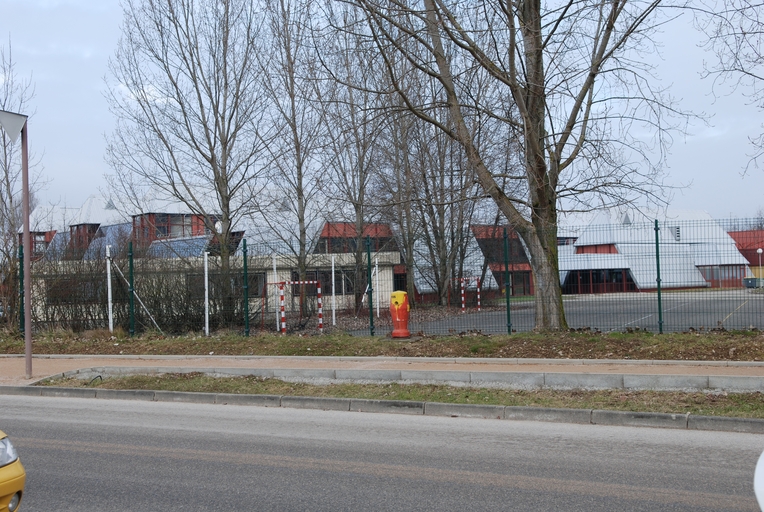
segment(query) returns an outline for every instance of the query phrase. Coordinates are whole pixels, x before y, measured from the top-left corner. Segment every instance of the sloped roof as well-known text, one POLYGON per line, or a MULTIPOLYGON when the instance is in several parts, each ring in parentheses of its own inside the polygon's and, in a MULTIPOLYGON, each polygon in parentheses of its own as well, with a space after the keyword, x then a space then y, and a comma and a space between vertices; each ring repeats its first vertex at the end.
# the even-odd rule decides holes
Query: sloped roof
POLYGON ((629 260, 622 254, 575 254, 575 246, 571 245, 558 246, 558 262, 560 271, 585 270, 590 270, 621 269, 629 267, 629 260))
MULTIPOLYGON (((355 223, 345 222, 326 222, 321 232, 320 238, 354 238, 357 234, 355 223)), ((376 223, 364 224, 363 236, 370 236, 373 238, 388 238, 393 236, 392 230, 388 224, 376 223)))
POLYGON ((509 226, 499 225, 485 225, 473 224, 470 227, 476 239, 502 239, 503 237, 504 229, 506 229, 509 238, 518 238, 518 236, 514 229, 509 226))
POLYGON ((57 232, 49 244, 42 259, 48 261, 57 261, 64 258, 70 239, 70 234, 67 230, 62 232, 57 232))
MULTIPOLYGON (((697 268, 692 253, 685 247, 676 245, 660 246, 660 254, 661 288, 670 288, 706 287, 707 283, 697 268)), ((657 288, 656 278, 657 274, 656 258, 654 245, 621 243, 617 245, 618 251, 627 258, 630 271, 635 284, 641 289, 652 289, 657 288)))
POLYGON ((733 238, 739 249, 744 250, 751 249, 755 250, 759 248, 764 248, 764 229, 755 229, 757 230, 735 231, 729 231, 728 234, 733 238))
POLYGON ((111 245, 113 257, 119 245, 124 245, 130 238, 133 226, 129 223, 118 224, 99 227, 93 239, 84 254, 83 260, 96 260, 105 259, 106 255, 106 247, 111 245))
POLYGON ((208 246, 211 237, 207 235, 194 237, 156 240, 151 243, 146 253, 148 257, 172 259, 170 258, 189 258, 202 257, 208 246))

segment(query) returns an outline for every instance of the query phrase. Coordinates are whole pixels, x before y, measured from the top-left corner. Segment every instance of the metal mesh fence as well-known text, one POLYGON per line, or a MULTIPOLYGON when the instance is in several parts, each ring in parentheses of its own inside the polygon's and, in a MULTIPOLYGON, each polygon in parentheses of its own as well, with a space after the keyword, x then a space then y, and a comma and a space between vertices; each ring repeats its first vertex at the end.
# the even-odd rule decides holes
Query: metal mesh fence
MULTIPOLYGON (((170 333, 228 330, 256 332, 281 330, 282 308, 287 330, 318 334, 318 287, 323 295, 324 331, 340 330, 360 334, 369 334, 372 320, 376 335, 391 332, 390 293, 397 289, 406 289, 406 277, 414 282, 409 327, 412 334, 501 333, 529 331, 535 328, 536 292, 530 254, 516 235, 505 256, 500 228, 486 231, 473 229, 473 262, 463 262, 445 291, 429 290, 421 276, 428 266, 405 270, 398 252, 371 252, 371 262, 364 253, 308 254, 300 273, 300 262, 291 246, 273 244, 248 244, 246 259, 241 246, 226 263, 219 256, 199 257, 134 254, 131 273, 127 250, 114 250, 115 258, 71 259, 47 257, 33 263, 32 305, 34 328, 41 331, 59 328, 78 330, 108 329, 111 309, 113 326, 140 331, 155 329, 170 333), (130 285, 131 274, 134 288, 133 324, 131 324, 130 285), (278 284, 309 280, 310 284, 285 284, 282 302, 278 284), (372 293, 368 293, 369 267, 372 293)), ((558 265, 566 320, 570 328, 604 331, 646 330, 656 332, 699 330, 744 330, 764 328, 764 275, 761 264, 764 229, 756 219, 717 221, 709 219, 666 220, 639 223, 623 218, 611 223, 568 228, 558 233, 558 265)))

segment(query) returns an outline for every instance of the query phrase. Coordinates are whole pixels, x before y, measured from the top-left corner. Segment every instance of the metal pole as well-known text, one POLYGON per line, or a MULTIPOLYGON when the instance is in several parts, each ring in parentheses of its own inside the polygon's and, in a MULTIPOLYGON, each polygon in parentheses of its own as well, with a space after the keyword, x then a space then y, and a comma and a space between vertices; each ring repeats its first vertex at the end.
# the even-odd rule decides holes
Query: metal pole
POLYGON ((659 230, 660 230, 657 218, 655 221, 655 238, 656 260, 656 274, 657 292, 659 333, 663 334, 663 314, 662 305, 661 288, 660 265, 659 242, 659 230))
POLYGON ((23 263, 24 259, 24 253, 23 244, 19 246, 19 332, 24 334, 25 330, 25 317, 24 310, 25 312, 24 281, 24 267, 23 263))
MULTIPOLYGON (((276 255, 274 252, 272 256, 273 272, 273 278, 272 282, 275 283, 279 282, 277 272, 276 255)), ((281 319, 280 308, 274 307, 275 314, 276 318, 276 330, 278 333, 281 329, 281 319)), ((278 304, 280 300, 280 291, 278 287, 276 287, 274 297, 274 304, 278 304)))
POLYGON ((31 260, 32 252, 31 247, 30 224, 29 173, 28 166, 28 124, 26 119, 21 130, 22 160, 22 187, 23 195, 22 204, 23 214, 24 258, 23 262, 24 272, 24 293, 25 297, 24 306, 24 323, 26 375, 27 379, 32 379, 32 338, 31 315, 31 304, 32 300, 31 289, 31 260))
MULTIPOLYGON (((245 337, 250 335, 249 314, 249 300, 248 269, 247 254, 248 252, 246 239, 243 240, 243 282, 244 304, 245 337)), ((263 306, 265 303, 263 297, 263 306)))
POLYGON ((367 289, 369 305, 370 331, 370 336, 374 336, 375 332, 374 324, 373 305, 372 271, 370 250, 371 244, 370 235, 367 235, 366 243, 367 253, 367 289))
POLYGON ((335 286, 336 282, 335 275, 335 256, 336 255, 332 254, 332 265, 331 270, 332 268, 332 325, 336 327, 336 303, 335 286))
POLYGON ((111 267, 111 259, 110 250, 111 246, 107 245, 106 248, 106 260, 107 288, 107 297, 108 319, 109 329, 110 333, 113 333, 113 313, 112 290, 111 267))
POLYGON ((379 283, 379 275, 378 258, 375 257, 375 288, 376 296, 375 294, 376 304, 376 314, 378 319, 380 316, 380 311, 379 288, 380 290, 379 283))
POLYGON ((133 249, 133 244, 131 240, 128 246, 129 270, 129 335, 132 337, 135 333, 135 319, 134 296, 134 272, 133 249))
POLYGON ((503 250, 504 248, 505 277, 504 279, 505 283, 505 293, 507 317, 507 332, 510 336, 512 332, 511 312, 510 303, 511 287, 509 273, 508 240, 507 228, 504 228, 503 235, 504 245, 503 250))
POLYGON ((209 336, 209 285, 208 262, 208 258, 209 252, 204 252, 204 298, 205 320, 205 336, 209 336))

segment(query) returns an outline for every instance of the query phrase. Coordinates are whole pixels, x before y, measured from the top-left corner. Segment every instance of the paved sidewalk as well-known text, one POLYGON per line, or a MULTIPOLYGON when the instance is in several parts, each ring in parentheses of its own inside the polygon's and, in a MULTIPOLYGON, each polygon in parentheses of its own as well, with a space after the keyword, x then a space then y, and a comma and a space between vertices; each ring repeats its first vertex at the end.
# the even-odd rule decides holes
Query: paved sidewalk
POLYGON ((764 362, 724 362, 668 361, 511 359, 380 357, 289 357, 267 356, 132 356, 38 355, 33 356, 33 379, 26 379, 24 356, 0 355, 0 386, 19 386, 28 385, 43 378, 75 370, 97 367, 122 367, 150 371, 158 368, 211 369, 351 370, 372 372, 380 370, 395 370, 413 372, 457 372, 495 374, 562 374, 597 375, 677 376, 718 377, 764 377, 764 362))

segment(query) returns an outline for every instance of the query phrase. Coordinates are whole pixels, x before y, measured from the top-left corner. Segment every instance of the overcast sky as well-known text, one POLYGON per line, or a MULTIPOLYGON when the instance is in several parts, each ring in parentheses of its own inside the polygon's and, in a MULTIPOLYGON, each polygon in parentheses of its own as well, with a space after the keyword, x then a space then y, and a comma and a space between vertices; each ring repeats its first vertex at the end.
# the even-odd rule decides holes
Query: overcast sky
MULTIPOLYGON (((105 135, 111 132, 114 122, 104 98, 104 78, 107 74, 107 60, 114 51, 119 35, 121 12, 118 0, 0 0, 0 38, 6 47, 10 36, 18 74, 32 77, 36 88, 36 96, 32 103, 37 110, 29 124, 30 144, 33 151, 42 156, 44 178, 50 182, 40 195, 40 200, 78 208, 88 196, 105 189, 104 175, 111 172, 104 160, 105 135)), ((763 205, 764 170, 754 169, 743 175, 750 150, 747 137, 760 131, 764 114, 747 104, 741 92, 719 97, 711 96, 711 82, 699 78, 705 53, 696 46, 701 37, 692 29, 690 18, 668 25, 662 36, 664 59, 659 68, 664 85, 671 86, 673 96, 682 99, 681 108, 710 115, 710 127, 699 123, 690 127, 691 136, 676 138, 669 158, 668 183, 689 186, 673 193, 672 208, 703 209, 717 218, 754 216, 763 205)))

